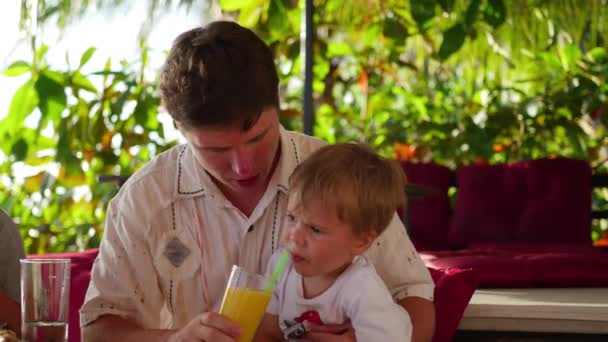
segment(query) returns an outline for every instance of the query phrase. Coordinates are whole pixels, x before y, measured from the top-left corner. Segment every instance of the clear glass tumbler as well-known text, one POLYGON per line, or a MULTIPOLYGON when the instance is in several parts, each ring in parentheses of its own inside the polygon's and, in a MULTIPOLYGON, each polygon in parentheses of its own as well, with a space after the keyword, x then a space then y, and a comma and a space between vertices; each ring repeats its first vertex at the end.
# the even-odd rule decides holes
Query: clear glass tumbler
POLYGON ((31 342, 67 342, 67 334, 70 287, 70 259, 33 259, 21 259, 21 304, 22 326, 22 341, 31 342))

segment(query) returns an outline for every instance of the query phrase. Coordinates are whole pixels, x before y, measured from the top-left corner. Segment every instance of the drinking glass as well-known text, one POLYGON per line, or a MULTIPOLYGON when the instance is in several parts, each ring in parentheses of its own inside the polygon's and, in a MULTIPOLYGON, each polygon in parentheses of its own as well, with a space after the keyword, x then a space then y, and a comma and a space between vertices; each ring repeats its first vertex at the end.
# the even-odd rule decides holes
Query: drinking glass
POLYGON ((21 259, 21 304, 22 326, 22 341, 33 342, 62 342, 67 341, 67 333, 70 287, 70 259, 64 258, 50 259, 21 259))
POLYGON ((234 265, 225 291, 220 310, 220 314, 224 315, 239 324, 242 332, 238 342, 251 342, 262 319, 271 297, 271 292, 265 290, 268 283, 268 278, 258 274, 251 273, 236 265, 234 265))

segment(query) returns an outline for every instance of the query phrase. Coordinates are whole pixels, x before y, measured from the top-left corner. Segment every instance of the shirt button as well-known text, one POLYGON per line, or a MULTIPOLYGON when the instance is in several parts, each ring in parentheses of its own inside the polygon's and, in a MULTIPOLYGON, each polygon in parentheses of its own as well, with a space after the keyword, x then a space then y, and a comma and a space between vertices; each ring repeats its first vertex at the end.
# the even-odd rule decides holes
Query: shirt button
POLYGON ((254 230, 254 226, 252 225, 248 228, 248 232, 252 232, 254 230))

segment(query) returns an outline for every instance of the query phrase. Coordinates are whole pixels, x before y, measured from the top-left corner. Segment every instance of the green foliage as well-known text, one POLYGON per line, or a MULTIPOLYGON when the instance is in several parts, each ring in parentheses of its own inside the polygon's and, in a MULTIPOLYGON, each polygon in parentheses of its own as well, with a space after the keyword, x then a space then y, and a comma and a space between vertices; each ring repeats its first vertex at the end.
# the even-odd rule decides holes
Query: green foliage
POLYGON ((103 70, 86 75, 80 71, 96 51, 91 47, 83 53, 77 68, 64 70, 54 69, 45 63, 46 46, 42 45, 33 53, 34 59, 31 64, 24 61, 13 63, 3 74, 10 76, 29 76, 23 85, 16 91, 7 114, 0 124, 0 147, 6 158, 0 166, 0 173, 9 180, 0 184, 0 203, 20 225, 28 253, 41 253, 49 251, 66 251, 93 247, 99 244, 107 203, 117 190, 116 184, 99 184, 97 177, 104 174, 131 174, 153 155, 175 144, 165 140, 163 130, 157 118, 159 103, 155 81, 147 81, 140 72, 147 66, 141 63, 131 64, 123 62, 115 69, 109 59, 103 70), (25 123, 32 118, 37 124, 31 128, 25 123), (16 170, 28 172, 28 177, 16 174, 16 170), (156 139, 151 137, 150 132, 155 132, 156 139))
MULTIPOLYGON (((357 140, 368 142, 383 154, 409 160, 432 161, 452 167, 473 163, 497 163, 558 156, 586 159, 600 172, 606 172, 608 109, 608 54, 603 42, 608 36, 608 0, 521 1, 487 0, 363 1, 315 0, 314 87, 316 119, 315 134, 330 142, 357 140)), ((28 252, 60 251, 86 248, 98 245, 105 207, 117 188, 113 185, 96 183, 97 174, 130 174, 152 156, 174 144, 166 141, 157 118, 159 101, 155 83, 143 74, 147 60, 144 48, 140 64, 107 65, 102 71, 84 75, 81 69, 96 51, 93 47, 85 50, 76 69, 59 70, 43 63, 47 46, 40 44, 32 54, 32 61, 16 61, 3 72, 9 76, 30 76, 14 95, 8 114, 0 124, 0 149, 9 157, 0 166, 0 175, 11 177, 7 187, 0 181, 0 204, 21 222, 28 252), (37 170, 22 183, 15 182, 13 163, 37 170), (26 118, 35 119, 36 127, 26 126, 26 118)), ((301 129, 302 61, 300 57, 300 26, 303 2, 291 0, 218 0, 219 7, 244 25, 252 28, 273 48, 281 81, 282 106, 281 121, 288 129, 301 129)), ((75 2, 60 0, 39 2, 39 21, 54 20, 61 25, 96 2, 103 5, 106 1, 75 2)), ((608 191, 595 193, 594 208, 608 208, 608 191)), ((593 238, 608 228, 606 220, 594 225, 593 238)), ((160 1, 151 1, 151 12, 159 8, 160 1)), ((163 1, 191 6, 193 1, 163 1)))
MULTIPOLYGON (((315 0, 315 60, 313 85, 316 108, 316 135, 330 142, 357 140, 369 143, 386 155, 422 161, 431 160, 452 167, 473 163, 498 163, 537 158, 565 157, 586 159, 601 172, 607 172, 608 144, 608 98, 606 49, 596 37, 608 37, 608 27, 600 25, 608 16, 606 1, 522 1, 514 2, 499 0, 357 1, 315 0)), ((284 105, 291 118, 302 106, 300 84, 293 79, 302 80, 299 58, 294 61, 293 45, 300 41, 298 28, 280 30, 268 24, 273 13, 261 13, 253 23, 236 4, 253 6, 253 2, 232 0, 233 7, 223 9, 234 11, 239 21, 259 33, 274 49, 279 67, 284 105)), ((286 6, 285 16, 301 17, 302 7, 286 6)), ((600 195, 594 206, 602 207, 608 197, 600 195)), ((596 225, 594 235, 604 229, 596 225)), ((296 129, 299 124, 286 119, 296 129)))

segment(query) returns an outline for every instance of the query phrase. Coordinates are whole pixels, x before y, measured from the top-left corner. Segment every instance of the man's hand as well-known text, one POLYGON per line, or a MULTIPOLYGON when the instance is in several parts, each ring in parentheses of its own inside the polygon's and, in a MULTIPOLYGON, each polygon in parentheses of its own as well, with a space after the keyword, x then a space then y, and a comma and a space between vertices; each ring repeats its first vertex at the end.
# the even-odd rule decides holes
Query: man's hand
POLYGON ((158 341, 181 342, 201 341, 214 342, 234 342, 240 334, 239 326, 217 313, 207 312, 198 315, 185 326, 179 330, 143 329, 132 321, 113 315, 105 315, 100 317, 89 325, 84 326, 81 330, 83 341, 91 342, 106 341, 141 341, 154 342, 158 341))
POLYGON ((316 342, 320 341, 335 342, 343 342, 356 341, 355 333, 349 320, 345 323, 336 325, 318 325, 313 323, 307 322, 307 330, 309 331, 304 337, 303 342, 316 342))
POLYGON ((217 313, 211 312, 207 312, 197 316, 184 327, 175 333, 170 337, 169 342, 189 342, 193 341, 222 342, 234 342, 240 335, 240 329, 238 325, 217 313))

